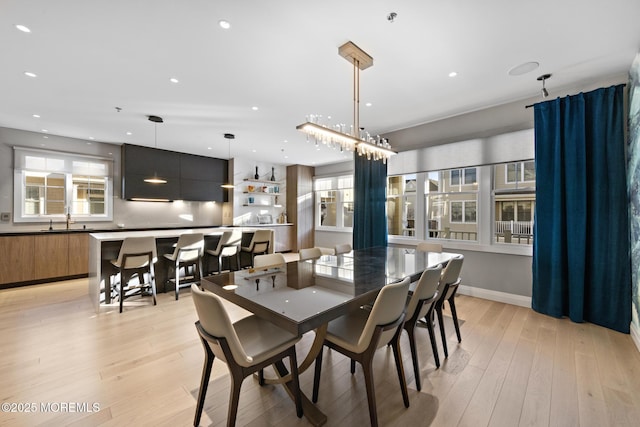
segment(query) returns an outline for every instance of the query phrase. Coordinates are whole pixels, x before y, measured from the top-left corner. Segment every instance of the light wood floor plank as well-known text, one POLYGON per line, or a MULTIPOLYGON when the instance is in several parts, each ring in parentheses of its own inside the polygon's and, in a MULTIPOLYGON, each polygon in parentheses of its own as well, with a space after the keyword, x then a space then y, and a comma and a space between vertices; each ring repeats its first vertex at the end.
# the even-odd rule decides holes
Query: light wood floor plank
MULTIPOLYGON (((402 355, 409 387, 410 409, 403 406, 391 350, 382 347, 374 359, 374 378, 380 426, 548 426, 635 426, 640 416, 640 355, 629 336, 589 324, 578 324, 541 315, 532 310, 460 295, 456 302, 461 322, 462 343, 458 343, 451 323, 446 323, 450 357, 444 359, 438 335, 442 367, 436 370, 426 329, 418 329, 417 338, 423 391, 416 391, 407 336, 401 338, 402 355)), ((2 402, 77 403, 99 403, 99 412, 72 412, 0 413, 0 426, 187 426, 192 425, 204 354, 194 327, 196 316, 188 289, 183 292, 177 302, 172 294, 160 294, 155 308, 146 299, 120 313, 115 307, 96 315, 87 294, 87 281, 83 279, 0 291, 0 398, 2 402)), ((325 350, 318 406, 328 417, 328 426, 369 425, 368 407, 361 367, 351 376, 347 357, 325 350)), ((308 421, 296 417, 294 405, 280 386, 259 386, 255 378, 246 378, 242 388, 237 426, 308 426, 308 421)), ((228 405, 229 377, 225 364, 215 361, 201 425, 225 425, 228 405)), ((301 389, 310 396, 314 375, 312 368, 301 375, 301 389)), ((306 334, 296 347, 300 361, 312 343, 313 334, 306 334)), ((249 314, 235 305, 224 302, 234 321, 249 314)))

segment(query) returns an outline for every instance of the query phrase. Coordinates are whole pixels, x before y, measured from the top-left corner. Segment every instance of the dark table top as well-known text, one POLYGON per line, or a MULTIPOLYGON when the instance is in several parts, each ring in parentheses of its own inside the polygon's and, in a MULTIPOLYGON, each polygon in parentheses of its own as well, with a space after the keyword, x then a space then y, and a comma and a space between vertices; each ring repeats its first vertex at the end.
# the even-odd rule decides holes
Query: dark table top
POLYGON ((291 262, 282 267, 266 270, 242 270, 205 278, 201 281, 202 287, 236 304, 260 317, 264 318, 297 335, 301 335, 357 308, 373 301, 382 287, 409 277, 416 280, 425 268, 447 263, 456 254, 448 253, 422 252, 411 249, 384 247, 379 247, 353 251, 343 255, 326 255, 315 261, 308 260, 291 262))

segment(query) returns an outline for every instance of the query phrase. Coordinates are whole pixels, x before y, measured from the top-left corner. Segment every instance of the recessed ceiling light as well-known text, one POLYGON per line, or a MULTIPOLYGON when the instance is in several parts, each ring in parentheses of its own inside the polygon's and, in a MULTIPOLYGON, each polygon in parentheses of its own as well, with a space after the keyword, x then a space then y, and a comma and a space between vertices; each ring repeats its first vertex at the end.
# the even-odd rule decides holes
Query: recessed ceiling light
POLYGON ((85 143, 88 145, 92 145, 92 143, 90 142, 85 143))
POLYGON ((253 149, 252 152, 255 153, 258 151, 255 149, 253 149))
POLYGON ((453 77, 457 76, 457 72, 453 71, 448 74, 449 77, 453 77))
POLYGON ((31 115, 35 118, 40 118, 41 116, 37 114, 36 114, 31 115))
POLYGON ((258 111, 259 108, 257 106, 253 106, 252 109, 254 111, 258 111))
POLYGON ((221 28, 225 29, 229 29, 231 26, 230 22, 229 22, 225 20, 220 20, 218 23, 221 28))
POLYGON ((284 159, 288 159, 290 157, 286 155, 285 154, 284 159))
POLYGON ((94 140, 95 138, 91 136, 89 138, 90 140, 94 140))
POLYGON ((46 136, 43 136, 44 139, 48 139, 49 137, 45 135, 46 136))
POLYGON ((132 132, 128 132, 130 131, 126 132, 126 135, 132 135, 132 132))
POLYGON ((170 78, 170 82, 173 83, 179 83, 179 80, 175 78, 170 78))
POLYGON ((42 132, 48 132, 48 130, 46 129, 42 129, 42 132))
POLYGON ((517 76, 525 74, 538 68, 540 63, 533 61, 529 62, 526 62, 515 66, 508 70, 508 74, 512 76, 517 76))
POLYGON ((30 33, 32 31, 27 27, 25 26, 20 24, 16 24, 15 27, 19 30, 26 33, 30 33))
POLYGON ((29 77, 33 77, 34 78, 38 76, 35 73, 27 71, 25 71, 24 74, 29 77))
POLYGON ((372 103, 370 102, 368 102, 364 105, 367 107, 371 107, 372 105, 372 103))
POLYGON ((211 150, 213 148, 211 147, 207 147, 208 150, 211 150))
POLYGON ((285 143, 287 143, 289 141, 285 139, 284 142, 285 143))

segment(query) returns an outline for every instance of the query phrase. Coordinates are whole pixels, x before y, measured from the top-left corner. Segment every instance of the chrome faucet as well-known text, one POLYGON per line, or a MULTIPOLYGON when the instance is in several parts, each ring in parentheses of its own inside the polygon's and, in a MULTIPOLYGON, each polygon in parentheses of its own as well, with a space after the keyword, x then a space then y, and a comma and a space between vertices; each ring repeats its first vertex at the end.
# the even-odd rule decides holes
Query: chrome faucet
POLYGON ((71 214, 69 213, 67 213, 66 218, 66 229, 68 230, 71 223, 73 223, 73 221, 71 219, 71 214))

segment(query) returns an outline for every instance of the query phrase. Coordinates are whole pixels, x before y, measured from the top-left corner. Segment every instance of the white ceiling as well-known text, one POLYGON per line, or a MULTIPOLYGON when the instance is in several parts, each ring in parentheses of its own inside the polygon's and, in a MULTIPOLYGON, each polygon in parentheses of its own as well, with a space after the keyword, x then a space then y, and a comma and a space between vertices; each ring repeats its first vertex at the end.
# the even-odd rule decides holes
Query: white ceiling
MULTIPOLYGON (((360 124, 373 134, 384 133, 539 94, 542 85, 535 78, 546 72, 554 75, 546 84, 553 97, 555 88, 626 72, 640 47, 640 0, 537 0, 458 0, 257 1, 209 0, 0 0, 0 126, 51 134, 117 144, 129 143, 154 147, 154 125, 145 118, 149 115, 163 116, 165 123, 157 125, 157 147, 227 159, 229 147, 223 133, 235 133, 230 154, 280 164, 318 165, 347 159, 327 146, 317 151, 295 127, 309 114, 332 116, 331 123, 353 123, 352 66, 336 52, 339 46, 350 39, 374 58, 374 66, 361 72, 360 124), (539 61, 539 68, 521 76, 508 76, 508 69, 528 61, 539 61), (233 27, 225 31, 217 25, 220 19, 228 20, 233 27), (17 30, 15 24, 27 25, 32 32, 27 34, 17 30), (389 12, 398 13, 394 24, 387 21, 389 12), (24 75, 25 70, 38 74, 35 79, 24 75)), ((404 148, 390 141, 396 150, 404 148)))

